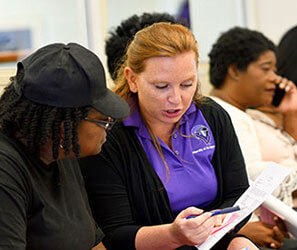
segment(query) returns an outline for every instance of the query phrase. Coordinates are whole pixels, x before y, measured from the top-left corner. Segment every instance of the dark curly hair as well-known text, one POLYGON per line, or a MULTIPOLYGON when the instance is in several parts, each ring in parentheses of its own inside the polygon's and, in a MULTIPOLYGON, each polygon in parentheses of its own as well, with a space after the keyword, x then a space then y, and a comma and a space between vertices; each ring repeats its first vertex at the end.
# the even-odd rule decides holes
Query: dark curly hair
POLYGON ((78 158, 80 151, 80 146, 78 143, 78 125, 82 119, 86 117, 91 108, 90 107, 70 108, 61 108, 38 104, 33 102, 22 96, 20 97, 16 92, 13 83, 15 77, 11 77, 10 84, 6 87, 4 92, 0 99, 0 131, 4 134, 19 141, 20 139, 24 139, 26 143, 26 149, 31 153, 39 153, 40 147, 48 142, 51 135, 53 143, 52 147, 53 158, 57 160, 59 153, 59 148, 61 144, 66 155, 70 153, 70 148, 78 158), (60 136, 60 129, 63 122, 64 129, 64 140, 60 136))
POLYGON ((216 88, 220 88, 224 82, 228 69, 229 65, 235 65, 236 68, 241 71, 245 71, 250 63, 255 62, 264 51, 270 50, 276 53, 276 48, 273 42, 266 38, 262 33, 244 28, 238 27, 234 27, 221 35, 213 46, 209 54, 210 62, 210 67, 209 71, 210 79, 211 84, 216 88))
POLYGON ((285 34, 281 39, 279 44, 277 48, 277 65, 278 73, 283 76, 291 80, 296 84, 297 84, 297 72, 296 68, 297 62, 297 52, 296 48, 297 40, 297 26, 295 26, 285 33, 285 34))
POLYGON ((126 49, 128 45, 138 31, 146 27, 155 23, 162 22, 176 23, 184 25, 186 23, 177 21, 174 17, 166 13, 144 13, 140 16, 134 15, 123 21, 121 23, 114 31, 109 32, 110 36, 106 41, 105 46, 105 52, 107 56, 108 69, 111 76, 114 81, 116 78, 116 72, 119 67, 126 52, 126 49))

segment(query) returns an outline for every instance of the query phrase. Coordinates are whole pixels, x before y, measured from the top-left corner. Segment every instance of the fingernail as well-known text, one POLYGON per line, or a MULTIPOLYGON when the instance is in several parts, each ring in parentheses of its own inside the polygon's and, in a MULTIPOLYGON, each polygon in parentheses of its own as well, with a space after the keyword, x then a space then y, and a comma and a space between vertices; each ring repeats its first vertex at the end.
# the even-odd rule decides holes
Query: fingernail
POLYGON ((286 92, 290 90, 290 86, 287 85, 285 88, 285 90, 286 92))
POLYGON ((281 82, 279 85, 280 88, 284 88, 284 83, 281 82))

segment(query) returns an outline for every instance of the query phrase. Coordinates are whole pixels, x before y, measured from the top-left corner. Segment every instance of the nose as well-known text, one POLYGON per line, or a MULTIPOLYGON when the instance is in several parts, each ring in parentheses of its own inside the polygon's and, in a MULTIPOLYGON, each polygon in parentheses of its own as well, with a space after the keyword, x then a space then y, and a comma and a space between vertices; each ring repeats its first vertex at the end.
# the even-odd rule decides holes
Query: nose
POLYGON ((269 80, 274 83, 276 83, 276 82, 279 77, 275 71, 272 71, 269 77, 269 80))
POLYGON ((179 104, 181 101, 181 93, 179 88, 173 88, 170 93, 168 99, 169 102, 173 104, 179 104))

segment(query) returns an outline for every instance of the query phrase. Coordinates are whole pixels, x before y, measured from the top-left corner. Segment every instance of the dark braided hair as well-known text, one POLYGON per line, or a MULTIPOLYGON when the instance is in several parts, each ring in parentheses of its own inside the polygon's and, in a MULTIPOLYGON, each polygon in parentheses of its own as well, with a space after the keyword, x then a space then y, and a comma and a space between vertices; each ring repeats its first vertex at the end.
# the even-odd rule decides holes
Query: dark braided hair
POLYGON ((275 52, 276 48, 272 41, 265 37, 262 33, 244 28, 238 27, 234 27, 227 31, 221 35, 213 46, 209 54, 210 62, 210 67, 209 71, 211 84, 216 88, 220 88, 224 81, 228 71, 229 66, 233 64, 237 69, 241 71, 245 71, 249 64, 257 60, 261 54, 269 50, 275 52))
POLYGON ((130 42, 138 31, 146 27, 155 23, 163 22, 167 22, 175 24, 177 23, 185 26, 185 23, 183 21, 179 21, 173 16, 169 14, 165 13, 144 13, 140 16, 134 15, 123 21, 121 23, 114 31, 109 32, 110 36, 106 41, 105 46, 105 52, 107 56, 108 69, 111 76, 114 81, 117 75, 116 74, 117 70, 122 63, 122 60, 126 53, 126 49, 130 42))
POLYGON ((35 103, 22 96, 20 97, 15 90, 13 84, 15 77, 12 76, 10 84, 6 87, 4 92, 0 99, 0 131, 11 138, 24 139, 26 143, 26 147, 30 153, 38 153, 41 146, 46 144, 52 135, 52 150, 54 159, 58 158, 60 144, 62 146, 66 155, 70 153, 70 148, 78 158, 80 151, 80 146, 78 143, 78 126, 81 120, 86 117, 91 108, 88 106, 76 108, 64 108, 48 106, 35 103), (60 131, 62 123, 64 127, 64 140, 60 136, 60 131))

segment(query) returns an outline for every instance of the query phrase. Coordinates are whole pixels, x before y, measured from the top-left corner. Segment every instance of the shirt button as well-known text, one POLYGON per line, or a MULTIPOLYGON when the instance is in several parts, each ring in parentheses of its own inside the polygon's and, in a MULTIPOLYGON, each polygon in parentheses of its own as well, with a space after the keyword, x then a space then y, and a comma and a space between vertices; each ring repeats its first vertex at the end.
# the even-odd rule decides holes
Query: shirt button
POLYGON ((177 138, 177 134, 175 132, 173 135, 174 140, 175 139, 177 138))
POLYGON ((177 155, 179 155, 179 154, 178 150, 176 150, 173 152, 177 155))

